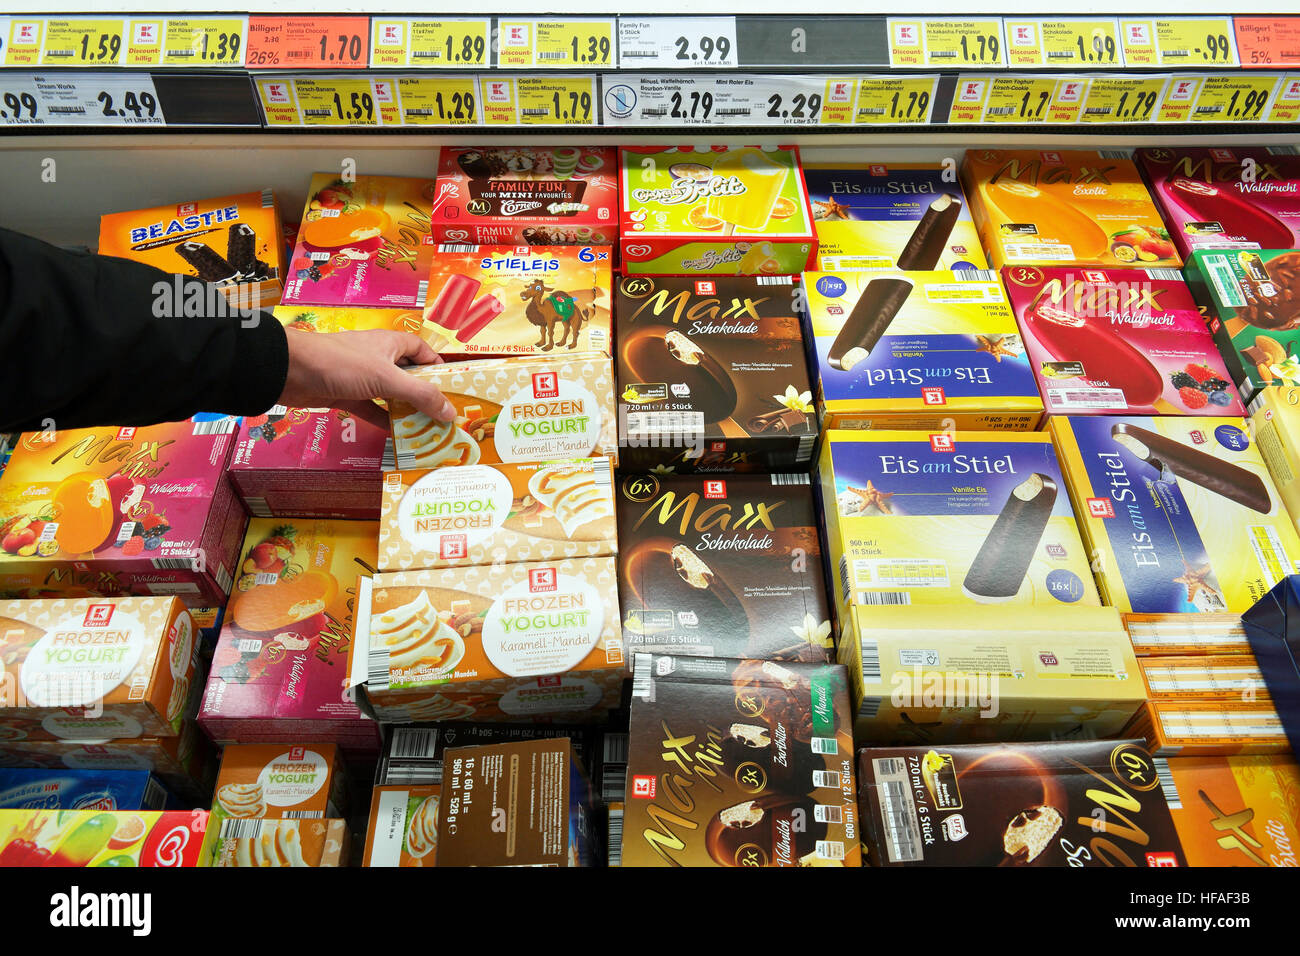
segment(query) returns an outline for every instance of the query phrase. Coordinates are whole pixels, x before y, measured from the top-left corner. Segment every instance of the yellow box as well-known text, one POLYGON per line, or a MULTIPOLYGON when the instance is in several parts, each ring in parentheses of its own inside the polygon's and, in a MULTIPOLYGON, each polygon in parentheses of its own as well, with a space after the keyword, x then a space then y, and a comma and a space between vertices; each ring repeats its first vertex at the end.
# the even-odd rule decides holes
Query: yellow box
POLYGON ((1297 516, 1300 512, 1300 388, 1279 386, 1261 390, 1250 404, 1249 411, 1257 445, 1286 508, 1298 530, 1297 516))
POLYGON ((840 660, 848 670, 855 717, 854 740, 862 744, 1012 742, 1118 736, 1146 699, 1137 664, 1117 612, 1110 608, 858 607, 852 610, 839 646, 840 660))
POLYGON ((966 432, 836 431, 825 433, 819 468, 831 565, 839 576, 838 608, 841 619, 849 605, 1016 604, 1058 608, 1101 604, 1049 436, 1037 432, 966 432))
POLYGON ((1157 757, 1257 755, 1291 753, 1291 748, 1276 710, 1269 701, 1148 701, 1125 731, 1125 736, 1144 737, 1152 755, 1157 757))

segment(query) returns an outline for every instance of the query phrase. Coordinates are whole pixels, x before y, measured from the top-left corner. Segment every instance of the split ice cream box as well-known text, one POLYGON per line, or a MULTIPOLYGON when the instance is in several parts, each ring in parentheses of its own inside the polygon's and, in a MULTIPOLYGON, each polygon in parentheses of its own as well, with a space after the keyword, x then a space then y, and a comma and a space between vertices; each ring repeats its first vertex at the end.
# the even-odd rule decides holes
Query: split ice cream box
POLYGON ((377 717, 387 722, 430 720, 526 720, 533 716, 602 715, 618 706, 627 667, 621 634, 615 561, 608 557, 379 574, 361 582, 352 683, 364 685, 366 696, 377 717))
POLYGON ((626 799, 624 803, 622 865, 749 867, 853 866, 861 863, 851 716, 844 668, 834 664, 647 655, 637 656, 630 719, 626 799))
POLYGON ((996 272, 969 269, 960 271, 805 273, 808 345, 815 376, 815 400, 822 427, 846 429, 1029 430, 1037 427, 1044 408, 1020 331, 996 272))
POLYGON ((195 675, 195 630, 189 614, 177 598, 150 598, 38 599, 0 602, 0 671, 6 678, 0 685, 0 719, 7 724, 24 721, 58 737, 62 720, 77 722, 82 738, 177 736, 195 675), (96 725, 106 729, 101 732, 91 731, 96 725))
POLYGON ((1002 270, 1007 292, 1018 319, 1022 338, 1049 415, 1119 414, 1206 415, 1241 416, 1244 412, 1237 390, 1191 293, 1176 270, 1014 266, 1002 270))
POLYGON ((785 276, 708 278, 629 276, 619 281, 616 305, 618 402, 622 467, 629 470, 668 469, 677 472, 714 473, 805 469, 811 459, 818 432, 813 410, 801 324, 805 309, 799 281, 785 276))
POLYGON ((1154 758, 1135 739, 1046 743, 946 745, 869 748, 859 751, 860 806, 869 862, 879 866, 1056 867, 1164 867, 1188 865, 1154 758))
POLYGON ((870 163, 850 166, 805 163, 803 167, 818 239, 818 269, 827 273, 879 269, 909 271, 983 269, 988 268, 979 236, 954 170, 937 163, 870 163))
POLYGON ((557 461, 466 466, 385 473, 383 482, 378 561, 381 572, 570 558, 609 556, 617 553, 611 461, 606 457, 557 461))
POLYGON ((812 490, 807 475, 735 475, 719 478, 647 474, 621 477, 617 498, 620 551, 618 559, 623 638, 629 654, 656 652, 693 656, 828 661, 834 658, 830 613, 812 490))
POLYGON ((376 723, 365 717, 347 692, 359 580, 375 572, 378 522, 255 518, 250 522, 237 579, 217 644, 198 719, 205 732, 219 744, 275 739, 332 741, 351 751, 378 751, 379 735, 376 723))
POLYGON ((149 264, 167 273, 191 276, 216 285, 232 304, 251 311, 277 305, 287 273, 279 211, 271 189, 261 191, 100 216, 99 253, 149 264))
POLYGON ((1198 250, 1189 257, 1186 270, 1187 281, 1200 302, 1207 308, 1206 318, 1222 357, 1244 400, 1252 401, 1269 386, 1300 386, 1300 280, 1300 252, 1285 250, 1198 250))
POLYGON ((32 597, 139 594, 176 595, 193 607, 225 604, 246 517, 225 474, 234 443, 235 418, 211 421, 188 421, 141 427, 109 427, 25 433, 0 479, 0 590, 32 597))
POLYGON ((436 194, 432 214, 434 239, 440 243, 501 244, 538 246, 569 245, 614 245, 618 230, 618 173, 616 149, 608 147, 581 147, 505 146, 446 148, 440 150, 436 194))
POLYGON ((329 173, 315 173, 310 181, 309 196, 289 266, 281 303, 286 306, 355 306, 388 309, 408 309, 424 307, 433 250, 430 219, 435 188, 434 179, 360 175, 348 180, 329 173))
POLYGON ((482 357, 585 351, 610 352, 612 247, 590 245, 543 248, 525 246, 446 244, 435 247, 428 273, 428 303, 423 313, 424 328, 435 350, 445 356, 482 357))
POLYGON ((819 469, 830 565, 839 578, 838 610, 842 618, 851 606, 1015 604, 1063 608, 1101 604, 1051 439, 1043 433, 975 432, 830 431, 824 440, 819 469))
POLYGON ((452 422, 436 421, 403 400, 390 401, 389 409, 397 468, 406 470, 607 456, 617 462, 618 446, 614 402, 613 366, 609 357, 596 351, 530 357, 487 359, 422 366, 410 369, 409 373, 438 388, 457 413, 452 422))
POLYGON ((1198 250, 1294 249, 1300 239, 1300 157, 1266 147, 1229 147, 1193 148, 1164 146, 1139 149, 1134 155, 1171 230, 1171 237, 1185 260, 1198 250))
POLYGON ((984 247, 994 268, 1015 265, 1177 268, 1183 263, 1139 172, 1127 151, 973 149, 966 152, 960 173, 984 247))
POLYGON ((1153 418, 1052 418, 1051 429, 1085 538, 1095 556, 1094 569, 1106 603, 1127 613, 1243 613, 1284 577, 1298 570, 1300 539, 1244 419, 1168 417, 1153 418))
POLYGON ((792 275, 814 265, 817 249, 817 238, 797 146, 773 148, 746 146, 696 150, 690 147, 633 147, 621 149, 620 210, 620 255, 624 275, 792 275))
MULTIPOLYGON (((205 855, 210 845, 209 814, 201 810, 188 811, 24 810, 0 810, 0 867, 191 867, 205 865, 205 855)), ((77 890, 74 886, 71 897, 75 906, 77 890)))

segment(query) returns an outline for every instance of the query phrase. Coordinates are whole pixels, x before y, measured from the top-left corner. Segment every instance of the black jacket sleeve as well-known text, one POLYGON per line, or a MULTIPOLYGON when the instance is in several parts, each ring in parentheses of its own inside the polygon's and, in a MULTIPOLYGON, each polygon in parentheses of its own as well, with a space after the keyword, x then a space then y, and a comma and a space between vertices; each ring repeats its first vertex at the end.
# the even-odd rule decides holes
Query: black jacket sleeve
POLYGON ((35 239, 0 228, 0 354, 5 360, 0 376, 0 431, 35 430, 47 426, 60 429, 104 425, 142 425, 181 420, 201 411, 232 414, 258 414, 273 405, 283 389, 289 367, 285 331, 270 313, 254 311, 242 317, 200 281, 171 275, 149 266, 122 259, 65 251, 35 239))

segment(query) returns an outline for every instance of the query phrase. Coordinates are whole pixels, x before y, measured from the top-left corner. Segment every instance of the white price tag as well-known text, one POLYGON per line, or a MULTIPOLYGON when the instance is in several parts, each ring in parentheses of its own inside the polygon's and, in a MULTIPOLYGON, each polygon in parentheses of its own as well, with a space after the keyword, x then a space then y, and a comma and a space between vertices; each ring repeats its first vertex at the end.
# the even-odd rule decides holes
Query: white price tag
POLYGON ((677 70, 704 68, 736 68, 738 63, 735 17, 654 17, 650 18, 619 18, 619 62, 626 68, 662 67, 677 70))
POLYGON ((0 76, 0 121, 6 125, 85 126, 165 125, 165 119, 151 77, 144 74, 62 74, 16 74, 0 76))
POLYGON ((823 112, 828 94, 827 78, 786 75, 724 75, 663 77, 654 75, 616 74, 603 77, 605 126, 695 126, 716 127, 739 126, 816 126, 824 123, 823 112))

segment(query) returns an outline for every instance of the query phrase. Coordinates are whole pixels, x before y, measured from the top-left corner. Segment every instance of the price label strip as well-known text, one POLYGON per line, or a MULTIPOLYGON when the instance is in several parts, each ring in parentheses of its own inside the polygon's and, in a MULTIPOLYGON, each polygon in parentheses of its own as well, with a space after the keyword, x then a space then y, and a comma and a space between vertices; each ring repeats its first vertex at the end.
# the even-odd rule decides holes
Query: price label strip
POLYGON ((1019 19, 1005 18, 1004 23, 1008 62, 1010 68, 1088 69, 1122 68, 1124 64, 1118 21, 1114 18, 1053 20, 1045 19, 1019 19))
MULTIPOLYGON (((158 65, 166 67, 243 67, 246 49, 247 17, 231 17, 210 19, 172 18, 167 21, 158 65)), ((133 47, 138 46, 133 39, 133 47)))
POLYGON ((600 125, 599 106, 594 76, 547 76, 543 77, 515 77, 515 93, 517 109, 516 124, 524 126, 579 126, 600 125))
POLYGON ((1135 19, 1121 18, 1120 23, 1125 62, 1128 67, 1200 67, 1204 66, 1237 67, 1239 62, 1232 19, 1228 17, 1207 18, 1135 19))
POLYGON ((559 69, 616 67, 615 22, 612 18, 592 19, 541 20, 501 19, 498 24, 497 66, 504 69, 554 68, 559 69))
POLYGON ((1242 123, 1263 122, 1269 118, 1272 105, 1283 79, 1280 75, 1252 74, 1233 76, 1215 74, 1205 76, 1200 86, 1199 95, 1189 117, 1192 122, 1242 123))
POLYGON ((15 74, 0 74, 0 124, 7 126, 80 126, 84 127, 165 126, 166 120, 151 78, 146 74, 15 74))
POLYGON ((250 16, 248 22, 247 53, 244 64, 251 69, 363 69, 367 67, 370 48, 369 17, 331 17, 301 18, 270 16, 250 16))
POLYGON ((372 22, 372 47, 370 57, 370 68, 399 68, 474 69, 488 66, 491 48, 491 21, 487 18, 457 19, 376 18, 372 22))
POLYGON ((1169 81, 1169 77, 1144 75, 1102 76, 1090 78, 1079 117, 1080 123, 1146 123, 1155 121, 1169 81))
POLYGON ((1261 17, 1235 17, 1232 22, 1241 66, 1247 68, 1272 68, 1300 66, 1300 17, 1277 18, 1261 17))
POLYGON ((400 125, 405 126, 430 126, 439 127, 480 125, 482 121, 479 105, 478 78, 472 74, 449 77, 417 76, 397 78, 400 107, 400 125))
POLYGON ((973 67, 1003 67, 1007 66, 1002 18, 922 20, 890 17, 888 21, 890 67, 952 68, 973 67))
POLYGON ((948 121, 951 124, 971 125, 1030 124, 1060 124, 1077 122, 1087 87, 1086 81, 1079 79, 1064 79, 1040 75, 1009 75, 1005 76, 963 75, 958 77, 948 121))
POLYGON ((909 75, 905 76, 864 76, 859 79, 856 102, 852 120, 854 125, 926 125, 930 123, 939 79, 938 75, 909 75))
POLYGON ((738 63, 735 17, 668 17, 630 18, 620 17, 618 22, 619 60, 624 69, 641 69, 649 67, 659 67, 676 70, 708 68, 736 68, 738 63))
POLYGON ((111 66, 122 65, 126 24, 123 19, 84 19, 66 20, 46 19, 40 65, 50 67, 111 66))

